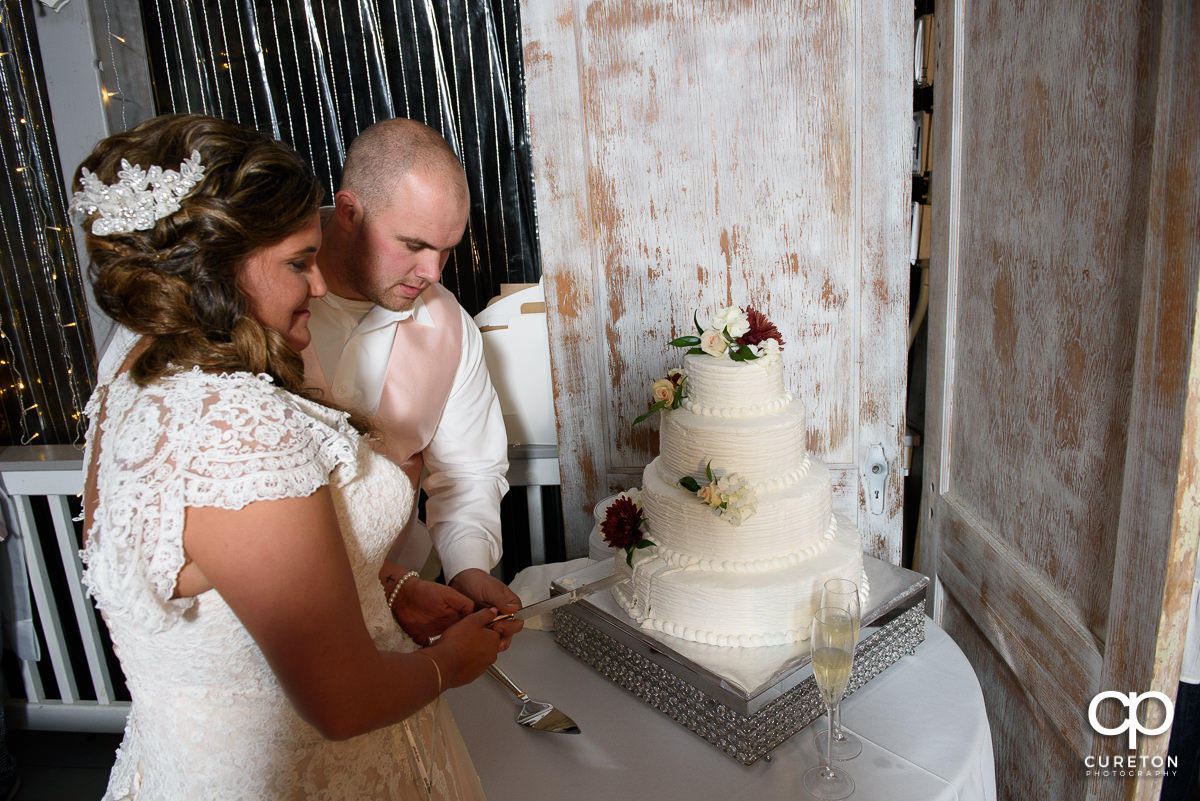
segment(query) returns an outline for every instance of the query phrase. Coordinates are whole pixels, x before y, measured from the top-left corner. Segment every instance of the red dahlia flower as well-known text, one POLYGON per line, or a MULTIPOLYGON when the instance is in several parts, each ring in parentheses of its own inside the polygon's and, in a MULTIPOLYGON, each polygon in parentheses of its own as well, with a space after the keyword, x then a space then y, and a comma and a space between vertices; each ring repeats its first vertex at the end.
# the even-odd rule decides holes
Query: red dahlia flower
POLYGON ((784 344, 783 339, 775 325, 762 313, 748 306, 745 310, 749 326, 749 330, 735 341, 742 345, 758 345, 768 339, 774 339, 779 343, 781 351, 784 344))
POLYGON ((600 528, 606 542, 613 547, 626 549, 637 544, 642 538, 640 528, 644 519, 642 511, 629 497, 619 497, 609 505, 600 528))

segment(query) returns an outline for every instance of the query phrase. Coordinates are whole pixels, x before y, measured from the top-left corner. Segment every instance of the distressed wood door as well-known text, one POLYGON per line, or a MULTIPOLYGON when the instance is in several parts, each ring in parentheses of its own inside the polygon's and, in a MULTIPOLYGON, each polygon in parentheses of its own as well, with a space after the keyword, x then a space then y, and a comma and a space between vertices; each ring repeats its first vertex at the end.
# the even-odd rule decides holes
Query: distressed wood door
POLYGON ((650 383, 681 362, 682 352, 668 344, 674 336, 694 332, 692 315, 732 303, 757 307, 775 322, 783 337, 789 387, 807 406, 809 447, 832 465, 836 509, 857 521, 868 552, 897 564, 900 556, 907 315, 913 8, 900 0, 713 0, 637 0, 530 0, 521 11, 539 230, 548 312, 564 513, 570 556, 586 555, 593 505, 613 491, 640 486, 643 467, 657 451, 657 421, 631 424, 648 406, 650 383), (878 512, 868 506, 861 471, 875 445, 891 468, 878 512))
MULTIPOLYGON (((1087 775, 1087 757, 1129 757, 1127 736, 1097 736, 1088 718, 1089 703, 1101 691, 1175 693, 1200 520, 1197 466, 1200 387, 1196 347, 1197 270, 1200 261, 1196 42, 1200 40, 1200 18, 1191 0, 1078 4, 1047 0, 938 2, 934 100, 933 219, 929 370, 920 569, 936 575, 941 623, 969 656, 983 687, 992 726, 1000 799, 1158 798, 1159 779, 1087 775)), ((1138 739, 1136 756, 1162 756, 1166 734, 1138 739)), ((1129 713, 1110 701, 1098 708, 1111 729, 1129 713)), ((1150 703, 1140 708, 1149 729, 1162 719, 1162 708, 1150 703)))

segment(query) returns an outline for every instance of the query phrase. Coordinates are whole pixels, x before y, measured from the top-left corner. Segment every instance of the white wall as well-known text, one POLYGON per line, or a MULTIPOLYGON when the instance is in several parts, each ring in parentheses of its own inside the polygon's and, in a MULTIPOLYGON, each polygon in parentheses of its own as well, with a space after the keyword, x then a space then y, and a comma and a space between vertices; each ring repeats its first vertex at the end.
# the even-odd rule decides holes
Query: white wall
MULTIPOLYGON (((109 132, 101 92, 100 74, 92 29, 92 17, 87 3, 82 0, 67 1, 54 10, 43 4, 35 5, 35 17, 62 175, 69 196, 72 177, 77 166, 109 132)), ((99 353, 112 327, 111 321, 96 308, 89 284, 86 289, 93 334, 99 353)), ((76 240, 86 283, 86 267, 88 260, 84 250, 82 233, 76 228, 76 240)))

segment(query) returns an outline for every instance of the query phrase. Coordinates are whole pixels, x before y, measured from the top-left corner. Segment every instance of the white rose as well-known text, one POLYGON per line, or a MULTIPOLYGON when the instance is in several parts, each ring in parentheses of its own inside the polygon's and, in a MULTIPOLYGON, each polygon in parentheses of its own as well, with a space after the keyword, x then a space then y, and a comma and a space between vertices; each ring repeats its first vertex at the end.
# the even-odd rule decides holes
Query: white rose
POLYGON ((736 306, 730 306, 719 309, 712 316, 712 328, 721 329, 734 322, 742 315, 742 310, 736 306))
POLYGON ((735 339, 749 331, 748 317, 739 306, 731 306, 720 310, 713 317, 713 328, 727 330, 730 336, 735 339))

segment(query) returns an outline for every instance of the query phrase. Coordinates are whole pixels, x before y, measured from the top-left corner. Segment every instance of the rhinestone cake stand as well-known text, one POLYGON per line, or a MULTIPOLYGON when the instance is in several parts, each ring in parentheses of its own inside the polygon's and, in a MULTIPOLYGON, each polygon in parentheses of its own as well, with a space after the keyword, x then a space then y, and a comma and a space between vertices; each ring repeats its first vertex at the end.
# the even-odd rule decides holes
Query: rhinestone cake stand
MULTIPOLYGON (((806 644, 750 649, 722 648, 697 644, 638 628, 606 591, 554 611, 554 636, 559 645, 600 673, 745 765, 751 764, 824 713, 806 644)), ((912 653, 924 637, 926 576, 865 556, 869 595, 846 698, 903 656, 912 653)), ((565 592, 609 574, 613 565, 605 561, 556 579, 551 586, 554 594, 565 592)))

